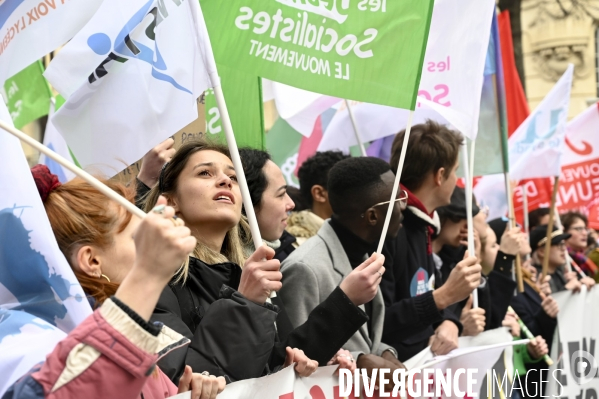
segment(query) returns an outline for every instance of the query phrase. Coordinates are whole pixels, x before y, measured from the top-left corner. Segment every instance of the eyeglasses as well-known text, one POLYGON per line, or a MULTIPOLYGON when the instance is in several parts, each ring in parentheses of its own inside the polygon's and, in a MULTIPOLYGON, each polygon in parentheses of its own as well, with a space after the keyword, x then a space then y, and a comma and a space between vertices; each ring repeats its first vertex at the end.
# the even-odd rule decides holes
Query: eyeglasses
MULTIPOLYGON (((400 206, 400 208, 403 212, 407 207, 408 198, 408 194, 405 190, 401 190, 399 193, 399 197, 393 201, 395 202, 399 202, 400 206)), ((366 210, 379 206, 388 204, 392 201, 384 201, 386 202, 381 202, 373 205, 366 210)), ((365 217, 365 212, 360 215, 362 219, 363 218, 365 217)))
POLYGON ((587 228, 582 226, 577 226, 579 227, 572 227, 568 230, 573 230, 579 233, 586 232, 587 232, 587 228))
POLYGON ((552 246, 556 246, 557 247, 561 250, 563 250, 567 248, 567 246, 565 242, 566 241, 561 241, 560 243, 552 245, 552 246))

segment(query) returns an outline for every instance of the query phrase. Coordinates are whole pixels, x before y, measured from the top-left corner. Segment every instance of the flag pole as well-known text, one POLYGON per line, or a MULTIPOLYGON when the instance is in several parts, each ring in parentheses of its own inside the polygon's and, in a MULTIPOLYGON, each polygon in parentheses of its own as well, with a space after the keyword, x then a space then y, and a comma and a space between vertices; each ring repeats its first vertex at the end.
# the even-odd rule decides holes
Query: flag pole
MULTIPOLYGON (((522 332, 524 332, 525 336, 529 339, 531 340, 535 339, 534 335, 532 333, 527 327, 524 323, 511 306, 510 307, 509 305, 508 310, 512 312, 516 315, 517 321, 519 325, 522 332)), ((546 363, 548 366, 552 366, 554 362, 553 361, 549 356, 550 355, 544 354, 543 359, 546 363)))
POLYGON ((198 30, 199 37, 205 39, 202 46, 204 66, 209 75, 211 84, 213 88, 222 124, 230 154, 237 177, 247 218, 252 236, 253 244, 256 249, 264 245, 261 236, 258 224, 247 183, 233 129, 230 117, 224 96, 217 68, 213 50, 211 45, 210 36, 206 27, 200 3, 196 2, 190 3, 195 19, 196 26, 198 30))
POLYGON ((87 182, 99 191, 120 205, 135 216, 143 219, 147 214, 104 184, 96 178, 71 162, 21 131, 15 128, 4 121, 0 120, 0 128, 15 136, 19 139, 45 155, 87 182))
MULTIPOLYGON (((468 234, 467 232, 468 250, 469 256, 476 256, 474 240, 474 230, 472 210, 473 205, 472 202, 472 186, 473 182, 472 177, 473 168, 469 160, 468 143, 467 144, 468 139, 464 139, 462 155, 463 155, 463 167, 465 178, 465 187, 467 224, 468 234)), ((474 289, 472 292, 473 298, 473 308, 478 308, 478 290, 474 289)), ((473 160, 474 148, 474 140, 471 143, 471 152, 470 156, 473 160)))
POLYGON ((542 271, 541 282, 544 282, 545 277, 548 273, 548 269, 550 252, 551 244, 551 238, 553 231, 554 219, 555 219, 553 210, 556 204, 557 192, 559 184, 559 176, 554 177, 554 184, 551 199, 549 217, 549 221, 547 227, 546 240, 544 250, 544 258, 542 264, 542 271))
MULTIPOLYGON (((508 202, 509 222, 511 228, 517 227, 515 216, 515 212, 513 198, 513 191, 510 179, 509 172, 504 172, 504 176, 506 187, 507 198, 508 202)), ((524 287, 522 269, 522 260, 519 252, 516 256, 515 263, 517 288, 520 293, 524 292, 524 287)))
POLYGON ((399 161, 395 177, 395 180, 391 196, 391 199, 387 211, 380 240, 377 249, 377 253, 381 254, 383 248, 394 206, 395 206, 395 200, 399 189, 401 176, 404 164, 413 121, 414 110, 410 110, 409 114, 399 161))
MULTIPOLYGON (((246 179, 228 110, 225 100, 209 36, 199 2, 192 2, 192 9, 194 12, 199 36, 205 39, 203 46, 204 53, 202 57, 211 82, 221 119, 222 126, 224 131, 232 162, 236 173, 245 211, 247 217, 254 246, 257 249, 264 245, 262 241, 261 235, 246 179)), ((276 292, 272 291, 270 294, 270 298, 276 297, 276 292)))
POLYGON ((345 104, 348 111, 353 128, 356 140, 357 140, 360 149, 361 155, 361 156, 366 157, 367 155, 359 130, 352 107, 347 99, 345 99, 345 104))

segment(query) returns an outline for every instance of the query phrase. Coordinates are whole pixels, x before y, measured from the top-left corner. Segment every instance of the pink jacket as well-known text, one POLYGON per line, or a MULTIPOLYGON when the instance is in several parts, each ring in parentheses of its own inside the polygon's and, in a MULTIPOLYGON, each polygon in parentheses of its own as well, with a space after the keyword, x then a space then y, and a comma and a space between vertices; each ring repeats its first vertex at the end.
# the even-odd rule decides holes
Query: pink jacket
POLYGON ((30 373, 22 378, 5 393, 4 399, 78 398, 129 399, 137 398, 150 399, 167 398, 177 393, 177 388, 160 370, 156 364, 159 358, 172 350, 188 344, 189 340, 164 325, 157 338, 144 329, 110 299, 59 343, 43 364, 34 368, 30 373))

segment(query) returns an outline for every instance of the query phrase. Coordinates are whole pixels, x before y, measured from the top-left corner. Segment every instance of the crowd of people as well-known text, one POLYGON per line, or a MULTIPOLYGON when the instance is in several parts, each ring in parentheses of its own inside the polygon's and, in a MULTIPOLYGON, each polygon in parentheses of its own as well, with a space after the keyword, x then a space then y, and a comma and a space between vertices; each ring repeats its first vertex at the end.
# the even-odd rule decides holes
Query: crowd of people
MULTIPOLYGON (((264 376, 291 365, 300 376, 310 376, 319 366, 332 365, 350 369, 404 368, 403 363, 429 346, 434 355, 444 355, 458 347, 458 338, 505 326, 517 340, 523 335, 518 322, 520 318, 536 338, 514 349, 514 366, 520 373, 547 368, 541 361, 550 350, 560 308, 551 293, 594 287, 599 259, 596 233, 589 230, 586 216, 571 211, 563 216, 547 242, 548 209, 538 209, 529 214, 530 235, 504 218, 487 221, 488 210, 474 203, 475 253, 467 253, 467 205, 465 190, 457 186, 458 157, 463 140, 460 134, 432 121, 412 127, 398 195, 395 199, 382 253, 376 253, 393 187, 405 132, 396 135, 390 163, 371 157, 352 158, 337 152, 321 152, 306 160, 298 170, 299 190, 293 190, 266 151, 243 148, 240 153, 264 246, 254 247, 231 155, 225 146, 200 140, 187 142, 175 151, 170 139, 147 154, 135 185, 128 187, 109 181, 103 182, 149 214, 140 221, 79 178, 63 184, 42 165, 31 169, 59 246, 96 311, 61 342, 47 358, 11 387, 3 398, 72 398, 87 395, 126 398, 166 398, 179 392, 192 391, 192 398, 213 399, 231 382, 264 376), (514 277, 516 256, 521 258, 524 292, 518 292, 514 277), (547 276, 542 271, 546 244, 550 246, 547 276), (472 291, 477 290, 479 307, 473 307, 472 291)), ((524 397, 538 397, 540 376, 518 392, 524 397)))

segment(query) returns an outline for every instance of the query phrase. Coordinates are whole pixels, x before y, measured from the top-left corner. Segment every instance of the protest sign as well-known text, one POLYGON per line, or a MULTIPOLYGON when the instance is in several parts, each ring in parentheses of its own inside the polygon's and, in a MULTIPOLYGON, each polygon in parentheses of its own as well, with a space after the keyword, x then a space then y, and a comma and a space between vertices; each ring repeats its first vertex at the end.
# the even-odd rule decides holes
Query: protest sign
MULTIPOLYGON (((292 366, 276 373, 260 378, 241 381, 231 384, 219 395, 219 399, 224 399, 244 397, 265 397, 283 399, 340 399, 347 396, 341 394, 340 388, 344 389, 348 386, 340 387, 340 378, 334 374, 337 366, 320 367, 316 372, 309 377, 301 378, 296 375, 292 366)), ((515 343, 506 329, 502 328, 482 333, 476 337, 460 337, 460 348, 447 355, 434 358, 429 347, 405 363, 408 370, 436 369, 456 371, 460 369, 479 369, 474 378, 476 380, 474 389, 478 392, 488 369, 490 369, 504 350, 515 343)), ((365 397, 378 399, 380 391, 374 390, 372 384, 366 386, 360 385, 360 390, 365 397)), ((457 389, 466 391, 466 377, 457 379, 457 389)), ((190 398, 190 392, 172 397, 176 399, 185 399, 190 398)))
MULTIPOLYGON (((481 392, 481 397, 487 397, 487 386, 483 386, 483 382, 488 377, 487 372, 494 370, 494 365, 505 350, 509 348, 508 353, 511 353, 511 347, 520 341, 513 341, 510 333, 504 328, 499 328, 494 330, 486 331, 474 337, 459 337, 459 348, 444 356, 433 357, 432 352, 427 348, 404 363, 408 370, 415 368, 430 368, 439 369, 444 371, 449 370, 455 371, 461 369, 476 369, 477 371, 472 374, 475 382, 472 388, 474 393, 481 392)), ((466 392, 466 373, 464 373, 459 380, 461 390, 466 392)), ((443 395, 444 399, 452 396, 443 395)), ((503 375, 498 378, 502 379, 503 375)))
POLYGON ((589 291, 584 287, 580 293, 564 291, 553 295, 559 306, 557 334, 555 334, 551 358, 560 359, 550 370, 551 375, 556 375, 557 379, 549 379, 546 393, 546 397, 560 397, 564 399, 589 399, 598 397, 599 389, 599 366, 597 362, 599 355, 596 344, 599 339, 599 320, 596 316, 596 305, 599 300, 599 290, 595 287, 589 291))
POLYGON ((353 0, 332 1, 314 0, 307 3, 290 0, 230 0, 224 8, 220 0, 203 0, 202 5, 213 44, 217 63, 230 68, 243 68, 247 72, 265 78, 311 91, 338 97, 389 105, 407 109, 414 109, 433 1, 429 0, 390 1, 384 0, 370 2, 353 0))
POLYGON ((103 0, 8 0, 0 3, 0 30, 2 34, 0 38, 0 86, 9 78, 67 42, 85 25, 101 4, 103 0))
MULTIPOLYGON (((43 205, 25 157, 19 139, 0 129, 0 190, 3 194, 0 198, 0 353, 4 354, 0 367, 0 394, 18 378, 35 364, 42 360, 54 347, 55 343, 91 314, 91 308, 82 289, 57 244, 43 205), (13 347, 16 343, 23 342, 23 333, 30 344, 13 347)), ((0 120, 10 123, 10 117, 4 103, 0 101, 0 120)))
MULTIPOLYGON (((301 398, 324 399, 341 399, 339 395, 339 378, 333 375, 338 366, 321 367, 309 377, 305 378, 301 378, 297 376, 292 366, 290 366, 278 372, 261 378, 244 380, 227 385, 226 389, 218 395, 218 399, 237 399, 243 397, 265 397, 281 399, 297 399, 301 398)), ((191 392, 187 392, 172 397, 172 399, 191 399, 191 392)))

